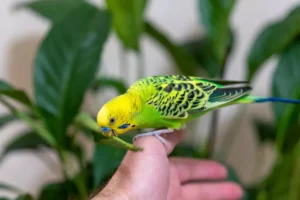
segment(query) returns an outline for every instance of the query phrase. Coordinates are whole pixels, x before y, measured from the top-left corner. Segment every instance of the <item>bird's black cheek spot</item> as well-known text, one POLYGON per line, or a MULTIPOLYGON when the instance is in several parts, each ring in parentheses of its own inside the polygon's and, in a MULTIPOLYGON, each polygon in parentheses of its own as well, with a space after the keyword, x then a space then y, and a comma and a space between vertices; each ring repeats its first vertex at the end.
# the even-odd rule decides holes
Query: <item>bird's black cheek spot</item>
POLYGON ((135 125, 130 126, 133 128, 137 126, 135 125))

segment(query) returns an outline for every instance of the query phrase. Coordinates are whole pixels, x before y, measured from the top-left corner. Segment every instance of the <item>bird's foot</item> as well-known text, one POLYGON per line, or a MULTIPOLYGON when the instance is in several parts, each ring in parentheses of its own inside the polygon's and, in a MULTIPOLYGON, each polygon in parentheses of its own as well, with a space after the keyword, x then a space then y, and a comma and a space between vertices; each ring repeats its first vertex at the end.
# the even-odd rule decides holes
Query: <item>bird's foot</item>
POLYGON ((150 136, 154 136, 165 145, 166 145, 166 140, 160 135, 173 132, 175 130, 167 129, 160 129, 162 130, 158 130, 146 133, 139 134, 134 137, 133 140, 134 141, 139 138, 141 137, 150 136))
MULTIPOLYGON (((162 129, 160 130, 156 130, 151 132, 145 133, 143 133, 136 135, 133 139, 134 142, 137 138, 148 136, 154 136, 165 145, 167 144, 165 139, 160 135, 164 134, 171 133, 175 131, 172 129, 162 129)), ((179 130, 185 129, 186 127, 186 125, 183 125, 179 130)))

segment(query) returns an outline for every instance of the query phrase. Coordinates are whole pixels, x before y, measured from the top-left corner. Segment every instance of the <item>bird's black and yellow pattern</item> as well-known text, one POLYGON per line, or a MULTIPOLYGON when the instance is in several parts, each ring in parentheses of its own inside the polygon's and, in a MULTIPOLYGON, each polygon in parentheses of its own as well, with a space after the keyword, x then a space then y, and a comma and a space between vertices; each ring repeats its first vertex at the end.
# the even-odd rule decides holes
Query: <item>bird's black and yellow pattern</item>
POLYGON ((192 77, 180 75, 168 75, 164 76, 160 75, 161 76, 154 76, 138 81, 131 86, 130 90, 138 90, 144 101, 149 105, 155 107, 164 118, 185 118, 194 113, 198 113, 227 103, 242 97, 248 93, 251 89, 251 87, 247 85, 247 82, 228 81, 204 79, 197 77, 192 77), (241 86, 237 86, 237 84, 244 84, 241 86))

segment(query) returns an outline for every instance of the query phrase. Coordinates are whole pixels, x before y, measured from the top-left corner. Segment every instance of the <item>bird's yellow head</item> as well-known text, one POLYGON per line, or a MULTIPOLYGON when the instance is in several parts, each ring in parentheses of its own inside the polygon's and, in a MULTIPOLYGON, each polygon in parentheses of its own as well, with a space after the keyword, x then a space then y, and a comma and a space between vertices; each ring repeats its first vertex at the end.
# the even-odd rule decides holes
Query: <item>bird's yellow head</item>
POLYGON ((137 125, 133 119, 133 117, 136 113, 137 109, 135 99, 125 94, 124 94, 113 99, 108 102, 102 107, 98 113, 97 118, 97 124, 100 126, 101 130, 104 134, 105 135, 109 137, 113 136, 117 136, 121 134, 123 134, 129 131, 137 128, 137 125))

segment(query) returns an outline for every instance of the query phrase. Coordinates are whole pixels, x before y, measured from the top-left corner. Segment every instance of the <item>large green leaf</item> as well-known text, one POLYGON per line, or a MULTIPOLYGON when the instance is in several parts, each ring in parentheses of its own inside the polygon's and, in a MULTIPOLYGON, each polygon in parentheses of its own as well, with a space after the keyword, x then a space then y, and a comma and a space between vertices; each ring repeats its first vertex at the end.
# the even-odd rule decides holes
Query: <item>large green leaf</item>
POLYGON ((195 40, 189 41, 188 41, 184 44, 181 46, 186 49, 188 53, 192 55, 194 58, 207 73, 208 73, 209 77, 216 77, 220 72, 220 68, 221 68, 217 61, 214 57, 212 53, 211 46, 211 44, 207 38, 203 38, 195 40))
POLYGON ((83 1, 79 7, 73 10, 62 20, 55 24, 41 45, 37 55, 34 74, 35 97, 39 108, 49 129, 55 136, 60 145, 65 141, 65 133, 66 127, 70 124, 77 113, 80 107, 86 90, 93 79, 97 71, 102 50, 109 33, 111 21, 110 16, 106 11, 97 8, 83 1))
POLYGON ((266 200, 296 200, 300 199, 300 159, 299 148, 298 151, 291 154, 285 154, 285 156, 278 159, 271 173, 265 182, 264 189, 260 191, 260 196, 264 196, 266 200))
POLYGON ((295 38, 300 32, 300 26, 299 28, 300 20, 300 7, 298 6, 290 12, 290 14, 283 19, 274 23, 270 24, 261 31, 257 36, 250 50, 248 57, 248 76, 249 80, 251 79, 263 63, 274 54, 282 52, 295 38))
POLYGON ((198 0, 199 4, 199 12, 201 20, 207 32, 207 36, 212 44, 213 49, 213 53, 216 58, 218 63, 221 65, 224 61, 226 54, 227 46, 229 39, 230 29, 230 25, 229 21, 230 19, 230 15, 235 3, 235 0, 198 0))
POLYGON ((117 90, 118 93, 121 94, 126 92, 127 88, 124 82, 118 79, 103 77, 98 77, 92 82, 91 87, 94 91, 99 90, 103 88, 107 88, 110 87, 117 90))
POLYGON ((33 197, 31 195, 27 194, 24 194, 19 196, 14 200, 33 200, 33 197))
MULTIPOLYGON (((300 99, 300 69, 299 65, 300 61, 300 39, 298 39, 283 53, 276 68, 275 72, 273 76, 272 89, 272 94, 273 96, 289 98, 300 99)), ((295 124, 299 121, 300 105, 279 103, 274 103, 273 108, 278 127, 277 141, 280 148, 284 140, 284 134, 288 129, 290 127, 295 124)), ((293 134, 299 134, 298 132, 293 134)))
MULTIPOLYGON (((214 57, 213 52, 212 44, 211 43, 207 37, 203 37, 205 38, 201 38, 188 41, 181 46, 186 49, 194 58, 199 64, 208 74, 212 78, 216 77, 220 77, 224 66, 226 64, 224 59, 224 63, 220 64, 218 62, 216 58, 214 57)), ((227 58, 230 54, 234 45, 234 36, 232 31, 230 31, 230 39, 228 42, 226 52, 226 56, 227 58)))
POLYGON ((0 128, 13 121, 17 119, 17 117, 15 115, 7 114, 5 115, 0 116, 0 128))
POLYGON ((139 51, 139 43, 140 37, 143 32, 144 26, 144 10, 146 6, 147 0, 106 0, 107 8, 112 12, 113 18, 113 25, 116 32, 119 37, 123 43, 125 47, 133 49, 139 51))
POLYGON ((94 187, 96 187, 100 186, 107 177, 111 175, 117 169, 120 164, 120 163, 126 152, 122 149, 117 149, 110 146, 102 145, 95 145, 93 161, 94 163, 94 187))
POLYGON ((49 147, 49 144, 37 134, 34 132, 30 131, 28 132, 22 133, 21 135, 15 138, 6 145, 3 151, 3 155, 1 156, 5 156, 4 155, 14 151, 25 150, 32 150, 37 149, 40 147, 49 147))
POLYGON ((10 90, 14 88, 8 83, 3 80, 0 79, 0 90, 10 90))
POLYGON ((65 17, 73 10, 79 6, 80 6, 83 0, 37 0, 30 2, 22 3, 17 6, 20 8, 24 8, 22 7, 28 8, 34 11, 39 14, 39 15, 49 19, 53 22, 57 22, 61 20, 65 17))
POLYGON ((0 98, 3 95, 11 98, 19 102, 25 104, 23 105, 31 106, 31 102, 29 98, 26 93, 22 90, 20 90, 16 89, 6 82, 2 80, 0 80, 0 98))
POLYGON ((175 62, 176 66, 182 74, 187 75, 196 75, 196 72, 198 68, 199 70, 199 66, 197 62, 192 55, 191 55, 183 48, 178 45, 173 43, 164 33, 157 29, 157 28, 149 22, 145 24, 145 29, 146 33, 158 42, 159 42, 159 44, 165 48, 175 62))
POLYGON ((256 132, 258 136, 259 142, 263 143, 264 142, 268 141, 275 142, 276 138, 276 128, 275 124, 268 122, 259 120, 255 120, 254 123, 256 130, 256 132))
POLYGON ((297 144, 300 140, 300 124, 298 123, 299 124, 295 124, 289 127, 284 134, 284 140, 282 146, 281 152, 284 153, 291 153, 294 149, 297 144))
POLYGON ((252 187, 248 187, 246 188, 246 192, 247 198, 246 196, 245 200, 258 200, 258 196, 260 189, 258 186, 250 186, 252 187))
POLYGON ((43 125, 43 124, 37 121, 36 121, 32 118, 27 113, 17 110, 15 112, 16 116, 22 120, 30 127, 42 138, 49 144, 54 147, 57 147, 57 144, 54 138, 50 133, 43 125))
POLYGON ((202 152, 200 152, 195 148, 190 145, 182 144, 178 144, 180 145, 177 145, 171 153, 170 156, 186 157, 197 158, 203 158, 202 155, 203 155, 202 152))
POLYGON ((4 190, 11 191, 17 193, 21 193, 22 191, 14 186, 4 183, 0 182, 0 190, 4 190))
POLYGON ((45 185, 39 195, 38 200, 55 200, 59 199, 66 200, 71 198, 77 195, 78 193, 78 192, 74 183, 70 181, 67 181, 63 182, 56 182, 45 185))

